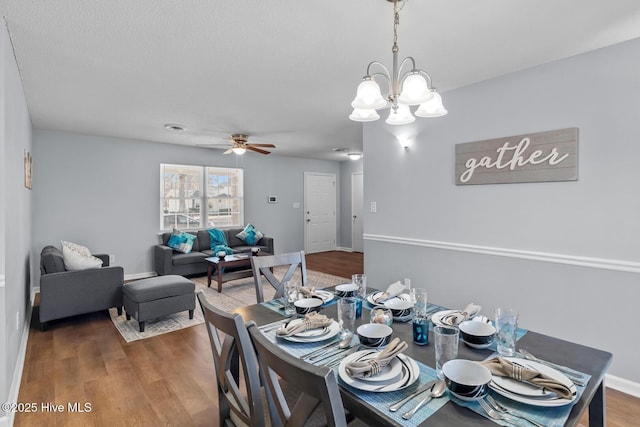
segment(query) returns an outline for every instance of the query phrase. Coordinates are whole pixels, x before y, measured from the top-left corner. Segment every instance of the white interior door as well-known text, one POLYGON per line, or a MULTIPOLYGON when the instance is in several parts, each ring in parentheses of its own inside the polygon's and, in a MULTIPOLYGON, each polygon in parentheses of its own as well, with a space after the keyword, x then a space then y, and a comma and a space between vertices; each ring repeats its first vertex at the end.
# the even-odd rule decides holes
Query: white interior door
POLYGON ((363 252, 364 248, 363 237, 363 211, 364 207, 363 192, 363 172, 353 173, 351 179, 352 201, 352 205, 351 209, 352 213, 352 250, 356 252, 363 252))
POLYGON ((304 178, 305 240, 305 252, 312 253, 333 250, 336 248, 336 176, 333 174, 325 174, 305 173, 304 178))

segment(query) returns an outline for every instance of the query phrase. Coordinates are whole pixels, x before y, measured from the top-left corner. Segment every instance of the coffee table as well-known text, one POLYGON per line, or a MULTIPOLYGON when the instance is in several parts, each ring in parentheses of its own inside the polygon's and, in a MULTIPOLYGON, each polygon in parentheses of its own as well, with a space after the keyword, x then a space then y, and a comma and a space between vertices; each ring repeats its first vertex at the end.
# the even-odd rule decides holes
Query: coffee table
POLYGON ((260 256, 273 255, 266 252, 259 252, 255 255, 244 253, 229 255, 227 255, 223 260, 218 257, 211 257, 204 259, 208 262, 207 273, 207 279, 208 287, 211 287, 213 268, 217 267, 217 281, 218 287, 217 289, 219 293, 222 291, 222 284, 228 281, 248 277, 252 277, 253 273, 251 265, 251 256, 260 256), (222 272, 226 269, 234 269, 234 271, 222 272))

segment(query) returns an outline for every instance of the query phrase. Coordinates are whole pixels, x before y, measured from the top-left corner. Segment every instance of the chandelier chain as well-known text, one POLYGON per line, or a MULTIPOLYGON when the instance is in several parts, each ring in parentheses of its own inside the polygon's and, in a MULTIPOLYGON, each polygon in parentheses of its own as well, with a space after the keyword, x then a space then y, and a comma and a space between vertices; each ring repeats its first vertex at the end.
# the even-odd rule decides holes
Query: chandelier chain
POLYGON ((398 0, 394 0, 394 17, 393 38, 393 43, 392 52, 394 53, 398 51, 397 38, 397 31, 399 24, 399 17, 398 0))

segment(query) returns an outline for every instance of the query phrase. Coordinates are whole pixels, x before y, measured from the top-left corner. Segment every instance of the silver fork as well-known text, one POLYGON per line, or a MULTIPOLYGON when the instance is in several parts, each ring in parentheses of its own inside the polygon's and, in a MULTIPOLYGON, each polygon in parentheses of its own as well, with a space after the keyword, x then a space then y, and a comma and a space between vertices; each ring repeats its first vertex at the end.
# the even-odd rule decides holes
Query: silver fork
POLYGON ((495 420, 501 420, 509 423, 518 427, 523 427, 522 424, 518 423, 516 418, 512 417, 513 416, 502 414, 504 413, 499 412, 492 407, 483 399, 479 399, 478 401, 482 408, 487 414, 491 418, 495 420))
POLYGON ((510 409, 498 403, 492 396, 488 395, 486 397, 486 402, 499 412, 505 414, 509 414, 516 417, 520 418, 538 427, 545 427, 545 426, 535 421, 517 413, 510 409))

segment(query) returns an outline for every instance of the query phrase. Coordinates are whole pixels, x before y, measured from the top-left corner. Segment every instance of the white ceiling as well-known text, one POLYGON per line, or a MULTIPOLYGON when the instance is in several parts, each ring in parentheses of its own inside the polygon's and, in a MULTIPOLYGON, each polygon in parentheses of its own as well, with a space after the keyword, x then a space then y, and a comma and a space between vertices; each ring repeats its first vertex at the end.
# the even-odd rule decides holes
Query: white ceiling
MULTIPOLYGON (((218 143, 231 132, 253 134, 252 142, 274 142, 277 154, 324 159, 345 159, 330 150, 338 146, 357 151, 362 149, 362 126, 347 119, 355 90, 369 62, 376 59, 391 67, 392 4, 384 0, 216 0, 0 0, 10 33, 34 127, 188 145, 218 143), (164 123, 184 124, 186 131, 179 133, 164 130, 164 123)), ((640 36, 640 2, 635 0, 410 0, 400 15, 399 40, 400 56, 414 56, 418 66, 430 73, 446 104, 446 91, 497 76, 627 40, 640 36)))

